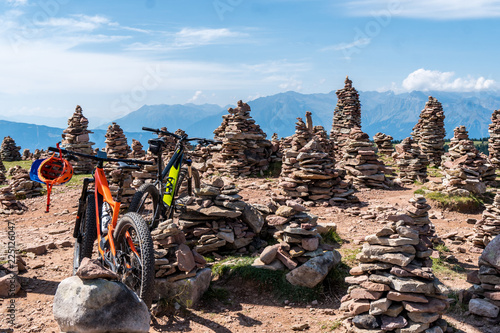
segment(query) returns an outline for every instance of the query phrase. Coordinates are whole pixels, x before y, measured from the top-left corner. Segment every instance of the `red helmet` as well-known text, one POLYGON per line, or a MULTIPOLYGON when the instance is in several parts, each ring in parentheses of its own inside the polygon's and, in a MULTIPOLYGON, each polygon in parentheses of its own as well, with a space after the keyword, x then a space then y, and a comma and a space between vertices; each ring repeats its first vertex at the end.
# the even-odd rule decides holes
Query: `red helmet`
POLYGON ((61 185, 67 182, 72 179, 73 173, 73 169, 70 163, 65 159, 61 157, 56 157, 54 153, 50 158, 43 160, 38 169, 38 176, 40 180, 47 184, 51 183, 51 185, 61 185))

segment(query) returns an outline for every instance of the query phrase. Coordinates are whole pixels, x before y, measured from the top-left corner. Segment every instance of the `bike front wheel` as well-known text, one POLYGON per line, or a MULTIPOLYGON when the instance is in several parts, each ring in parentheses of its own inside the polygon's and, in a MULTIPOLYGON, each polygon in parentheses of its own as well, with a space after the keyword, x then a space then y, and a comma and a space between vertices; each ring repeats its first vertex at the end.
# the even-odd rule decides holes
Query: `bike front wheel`
POLYGON ((200 188, 200 178, 199 173, 196 169, 192 167, 192 177, 190 178, 188 174, 188 168, 182 167, 179 173, 178 181, 176 185, 176 198, 181 198, 185 196, 192 196, 195 190, 200 188))
POLYGON ((159 205, 159 194, 157 188, 153 184, 149 183, 145 183, 138 188, 133 197, 131 203, 129 207, 128 212, 135 212, 139 214, 144 220, 148 226, 150 230, 152 230, 157 227, 160 218, 159 205))
POLYGON ((95 198, 93 194, 87 196, 85 205, 82 216, 80 218, 80 224, 78 233, 74 245, 73 270, 73 274, 76 274, 81 262, 85 257, 90 258, 92 257, 93 245, 97 237, 96 213, 95 202, 95 198))
POLYGON ((154 292, 154 256, 153 243, 149 229, 142 217, 138 214, 133 212, 129 212, 122 217, 118 222, 113 236, 116 241, 117 254, 119 265, 118 273, 121 277, 121 281, 137 294, 145 303, 149 307, 151 306, 154 292))

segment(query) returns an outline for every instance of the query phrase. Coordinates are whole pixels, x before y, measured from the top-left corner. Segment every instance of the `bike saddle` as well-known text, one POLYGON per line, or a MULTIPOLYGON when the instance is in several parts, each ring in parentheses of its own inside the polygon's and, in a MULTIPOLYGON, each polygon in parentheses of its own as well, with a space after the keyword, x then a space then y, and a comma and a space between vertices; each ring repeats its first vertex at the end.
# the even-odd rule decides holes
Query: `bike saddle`
POLYGON ((124 162, 118 162, 118 168, 121 169, 126 170, 124 169, 133 170, 138 170, 141 168, 137 165, 133 164, 128 164, 124 162))

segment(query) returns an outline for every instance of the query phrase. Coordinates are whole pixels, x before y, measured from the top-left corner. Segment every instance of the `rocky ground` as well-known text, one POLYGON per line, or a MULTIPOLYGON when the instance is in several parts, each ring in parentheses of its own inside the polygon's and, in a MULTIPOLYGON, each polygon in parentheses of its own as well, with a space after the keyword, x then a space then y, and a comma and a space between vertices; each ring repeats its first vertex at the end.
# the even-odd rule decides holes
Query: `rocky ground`
MULTIPOLYGON (((59 187, 52 194, 51 213, 44 213, 46 197, 25 200, 30 210, 22 215, 0 217, 0 242, 3 255, 8 244, 7 234, 9 221, 15 224, 16 239, 14 244, 18 250, 44 245, 47 251, 41 255, 23 251, 23 257, 27 264, 27 271, 20 274, 22 289, 14 299, 16 311, 15 326, 8 325, 6 317, 9 299, 3 299, 0 308, 0 332, 60 332, 52 314, 52 301, 59 282, 71 275, 71 263, 73 255, 72 225, 75 217, 80 188, 75 187, 59 187)), ((193 309, 175 311, 168 314, 160 313, 153 320, 150 332, 285 332, 304 329, 308 332, 344 332, 340 324, 341 317, 338 309, 343 290, 328 291, 316 300, 308 303, 295 303, 276 298, 253 282, 236 277, 232 279, 221 279, 213 283, 218 287, 226 289, 228 298, 223 301, 216 298, 206 298, 193 309)), ((344 210, 337 207, 317 207, 310 210, 320 216, 320 223, 335 222, 338 227, 338 233, 344 242, 339 249, 344 258, 351 257, 343 262, 353 266, 353 254, 360 245, 356 240, 381 228, 381 224, 365 213, 363 217, 347 215, 344 210)), ((471 287, 466 281, 466 273, 472 269, 477 269, 478 252, 470 251, 470 243, 447 241, 446 245, 449 250, 445 255, 454 255, 459 272, 443 268, 435 274, 454 291, 471 287)), ((418 186, 412 185, 400 190, 372 190, 355 193, 361 201, 360 209, 364 212, 379 206, 405 207, 418 186)), ((455 231, 462 235, 472 231, 473 226, 465 221, 469 218, 480 219, 480 214, 465 214, 443 211, 429 201, 433 208, 434 217, 431 221, 435 224, 438 235, 442 235, 455 231)), ((444 317, 457 332, 500 332, 500 328, 471 317, 457 305, 444 317)), ((237 183, 243 189, 239 194, 252 203, 265 203, 270 197, 269 192, 277 183, 277 179, 251 178, 237 183)), ((0 260, 6 260, 4 255, 0 260)))

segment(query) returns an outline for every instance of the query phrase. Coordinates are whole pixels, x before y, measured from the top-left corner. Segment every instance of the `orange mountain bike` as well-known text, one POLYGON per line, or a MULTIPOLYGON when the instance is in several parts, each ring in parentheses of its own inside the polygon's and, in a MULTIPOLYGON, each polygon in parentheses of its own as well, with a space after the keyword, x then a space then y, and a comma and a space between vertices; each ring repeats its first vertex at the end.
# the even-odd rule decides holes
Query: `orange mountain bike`
MULTIPOLYGON (((119 190, 116 200, 113 199, 103 168, 104 162, 118 162, 121 169, 138 169, 137 164, 152 164, 152 162, 137 160, 107 158, 106 152, 98 151, 96 156, 61 149, 62 154, 75 160, 76 156, 96 160, 97 165, 93 173, 93 178, 84 178, 73 235, 75 238, 73 268, 73 275, 77 270, 83 257, 91 258, 96 238, 99 257, 102 263, 120 276, 122 282, 135 292, 145 302, 148 307, 151 305, 154 291, 154 255, 152 238, 148 226, 142 217, 136 213, 127 213, 119 219, 120 201, 121 191, 119 190), (89 188, 90 183, 94 183, 94 188, 89 188)), ((58 148, 49 147, 49 151, 59 152, 58 148)))

